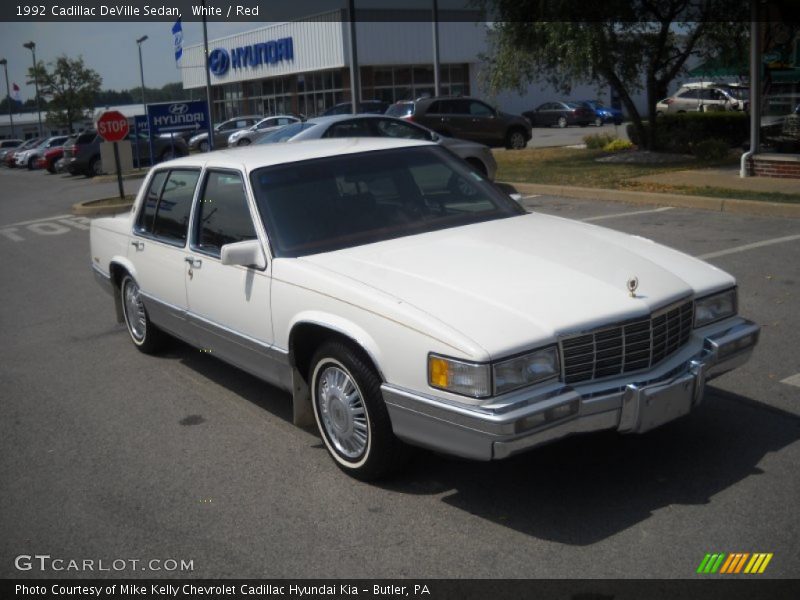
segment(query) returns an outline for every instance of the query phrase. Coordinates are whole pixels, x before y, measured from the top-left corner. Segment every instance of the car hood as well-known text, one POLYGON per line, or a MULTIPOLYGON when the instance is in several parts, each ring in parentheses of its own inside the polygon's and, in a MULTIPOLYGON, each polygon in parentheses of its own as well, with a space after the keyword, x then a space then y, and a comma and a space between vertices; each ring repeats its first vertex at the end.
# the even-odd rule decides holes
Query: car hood
POLYGON ((713 266, 645 239, 558 217, 531 214, 390 240, 299 259, 390 295, 465 336, 487 352, 477 359, 494 358, 555 341, 561 335, 583 331, 626 319, 645 316, 658 308, 694 295, 701 295, 734 286, 734 278, 713 266), (625 287, 630 278, 637 277, 640 285, 634 298, 625 287))

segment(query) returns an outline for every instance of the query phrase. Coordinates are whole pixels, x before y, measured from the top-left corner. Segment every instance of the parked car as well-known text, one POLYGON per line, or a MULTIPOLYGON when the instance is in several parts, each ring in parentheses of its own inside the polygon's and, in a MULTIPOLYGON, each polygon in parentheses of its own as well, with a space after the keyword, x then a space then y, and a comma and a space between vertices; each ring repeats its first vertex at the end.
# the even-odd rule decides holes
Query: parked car
MULTIPOLYGON (((66 167, 69 173, 74 175, 81 174, 91 178, 102 173, 101 151, 100 146, 103 140, 94 130, 89 130, 78 135, 74 143, 70 146, 65 147, 66 167)), ((153 150, 155 161, 160 162, 188 154, 188 148, 185 141, 177 136, 173 138, 166 136, 157 136, 153 138, 153 150)), ((143 162, 149 163, 149 141, 147 135, 143 134, 136 136, 132 131, 126 139, 132 146, 132 156, 137 157, 141 156, 143 162)))
POLYGON ((41 143, 45 139, 40 137, 32 138, 26 141, 14 148, 9 149, 4 158, 4 163, 8 168, 16 168, 16 156, 18 152, 25 151, 34 147, 41 143))
POLYGON ((45 155, 45 163, 43 167, 52 173, 62 173, 67 170, 66 166, 65 153, 67 147, 71 147, 75 142, 77 138, 77 135, 73 135, 67 139, 61 147, 49 150, 45 155))
POLYGON ((594 124, 599 127, 606 123, 614 123, 616 126, 622 124, 623 120, 623 114, 621 110, 613 107, 607 106, 600 100, 586 100, 581 101, 594 112, 594 124))
POLYGON ((305 127, 295 135, 287 138, 284 132, 277 134, 271 141, 287 141, 296 142, 314 139, 352 137, 380 137, 432 141, 449 150, 464 160, 489 179, 494 181, 497 165, 491 150, 485 145, 440 135, 418 124, 388 116, 362 114, 364 115, 340 115, 314 118, 307 121, 309 126, 305 127))
MULTIPOLYGON (((238 131, 251 127, 264 118, 261 116, 240 116, 222 122, 214 126, 213 145, 214 149, 222 149, 227 147, 228 139, 230 135, 238 131)), ((191 137, 188 142, 188 146, 189 150, 194 151, 206 152, 209 150, 208 139, 208 132, 204 131, 191 137)))
POLYGON ((228 138, 227 144, 229 147, 249 145, 261 137, 283 126, 298 122, 302 119, 298 117, 290 115, 278 115, 276 116, 266 117, 247 129, 237 131, 231 134, 228 138))
POLYGON ((549 127, 555 125, 561 128, 573 125, 585 127, 594 122, 596 117, 593 109, 581 102, 552 101, 544 103, 534 110, 524 112, 523 116, 527 118, 533 127, 549 127))
POLYGON ((443 135, 472 141, 491 146, 504 146, 510 149, 523 149, 532 136, 530 124, 525 118, 500 111, 479 99, 457 96, 440 96, 397 102, 387 109, 386 115, 401 118, 418 123, 443 135))
POLYGON ((15 150, 24 142, 20 139, 5 139, 0 141, 0 164, 4 164, 5 157, 10 151, 15 150))
POLYGON ((727 85, 703 82, 685 84, 672 96, 658 102, 656 106, 657 114, 693 112, 703 112, 715 110, 745 110, 747 106, 747 89, 740 86, 731 87, 727 85))
MULTIPOLYGON (((51 173, 56 173, 55 164, 63 155, 63 144, 49 149, 44 152, 44 154, 37 159, 36 168, 46 170, 51 173)), ((65 144, 69 141, 69 137, 64 143, 65 144)))
POLYGON ((476 460, 500 459, 576 433, 604 430, 641 434, 689 413, 701 403, 706 382, 746 362, 758 341, 759 326, 737 315, 737 281, 721 269, 651 241, 582 222, 525 211, 519 204, 437 144, 417 140, 340 138, 240 149, 174 160, 152 168, 130 212, 91 221, 90 254, 95 278, 113 297, 118 320, 124 323, 135 348, 154 354, 171 334, 292 394, 294 423, 316 424, 331 459, 347 474, 369 481, 401 467, 409 444, 476 460))
MULTIPOLYGON (((380 100, 365 100, 358 103, 358 114, 384 114, 390 104, 380 100)), ((336 105, 324 111, 318 116, 327 116, 345 114, 352 114, 352 102, 344 102, 336 105)))
POLYGON ((15 162, 17 167, 25 167, 31 171, 35 168, 39 168, 38 162, 47 150, 62 146, 69 136, 53 136, 45 139, 36 146, 23 150, 18 151, 15 156, 15 162))

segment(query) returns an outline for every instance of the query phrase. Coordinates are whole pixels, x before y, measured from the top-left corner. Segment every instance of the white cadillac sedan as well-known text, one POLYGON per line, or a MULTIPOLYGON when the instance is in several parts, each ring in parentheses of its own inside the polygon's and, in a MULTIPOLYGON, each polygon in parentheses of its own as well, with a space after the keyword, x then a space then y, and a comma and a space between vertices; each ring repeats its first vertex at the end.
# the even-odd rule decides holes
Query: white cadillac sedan
POLYGON ((737 290, 734 278, 711 265, 650 241, 579 222, 526 212, 512 199, 443 148, 425 141, 341 138, 218 152, 163 162, 151 170, 129 214, 94 220, 91 227, 91 264, 99 282, 113 295, 118 321, 124 322, 136 348, 155 353, 169 333, 291 393, 296 424, 316 424, 334 462, 347 473, 366 480, 386 475, 402 464, 410 444, 477 460, 499 459, 575 433, 607 429, 640 434, 689 413, 702 399, 706 381, 746 362, 758 340, 759 327, 737 315, 737 290))

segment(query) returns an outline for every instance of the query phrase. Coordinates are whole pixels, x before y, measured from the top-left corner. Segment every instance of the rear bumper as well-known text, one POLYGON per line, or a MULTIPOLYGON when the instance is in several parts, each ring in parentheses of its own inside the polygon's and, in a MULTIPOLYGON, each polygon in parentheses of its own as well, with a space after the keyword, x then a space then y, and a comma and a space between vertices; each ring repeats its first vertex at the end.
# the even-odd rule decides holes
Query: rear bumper
POLYGON ((653 369, 612 379, 571 386, 558 383, 514 393, 480 406, 455 405, 441 399, 386 384, 381 387, 395 434, 409 443, 446 453, 478 460, 501 459, 573 434, 615 429, 623 433, 643 433, 686 414, 702 401, 705 384, 710 379, 744 364, 749 358, 758 341, 760 326, 741 318, 733 318, 695 332, 685 347, 653 369))

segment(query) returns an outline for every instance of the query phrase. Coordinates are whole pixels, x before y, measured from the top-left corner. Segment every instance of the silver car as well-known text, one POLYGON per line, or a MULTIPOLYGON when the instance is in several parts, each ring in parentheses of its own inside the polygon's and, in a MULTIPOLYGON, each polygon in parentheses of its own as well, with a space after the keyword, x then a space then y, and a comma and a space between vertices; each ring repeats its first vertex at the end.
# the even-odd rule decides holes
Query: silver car
POLYGON ((746 103, 746 88, 733 88, 727 85, 715 84, 702 83, 685 84, 672 96, 658 102, 656 106, 657 114, 716 111, 721 110, 726 111, 744 110, 746 103))
POLYGON ((464 160, 488 179, 494 180, 497 164, 489 147, 479 143, 444 136, 418 124, 389 116, 368 114, 349 114, 320 117, 281 128, 259 139, 254 143, 259 144, 327 138, 356 137, 382 137, 433 141, 444 147, 464 160))
MULTIPOLYGON (((214 126, 213 144, 213 148, 216 149, 227 147, 227 141, 230 135, 234 132, 248 128, 252 126, 264 117, 258 116, 240 116, 222 122, 214 126)), ((191 137, 188 141, 188 146, 191 151, 207 152, 209 150, 208 135, 206 130, 191 137)))
POLYGON ((264 118, 248 129, 237 131, 228 137, 228 147, 249 145, 261 137, 281 127, 301 121, 298 117, 290 115, 277 115, 264 118))

